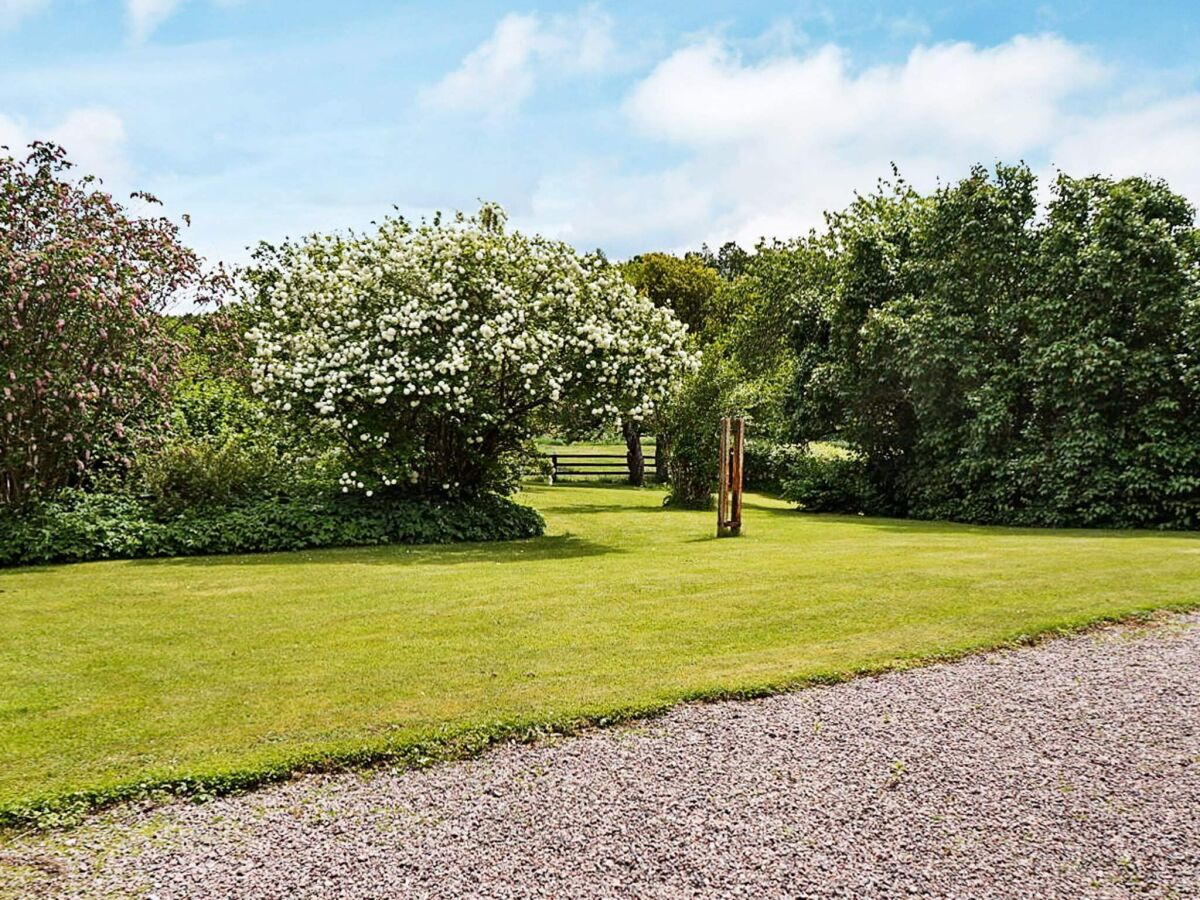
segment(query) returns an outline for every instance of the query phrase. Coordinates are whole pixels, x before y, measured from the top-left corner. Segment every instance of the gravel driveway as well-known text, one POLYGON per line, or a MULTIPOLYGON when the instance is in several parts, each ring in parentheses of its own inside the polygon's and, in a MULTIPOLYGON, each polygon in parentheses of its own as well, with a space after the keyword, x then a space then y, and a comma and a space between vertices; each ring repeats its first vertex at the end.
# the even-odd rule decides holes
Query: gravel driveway
POLYGON ((474 761, 420 771, 315 777, 210 804, 115 811, 68 833, 19 840, 0 855, 0 891, 22 896, 315 897, 938 896, 1200 896, 1200 614, 1159 619, 1155 625, 1112 628, 1039 646, 760 700, 685 706, 658 720, 533 747, 507 746, 474 761))

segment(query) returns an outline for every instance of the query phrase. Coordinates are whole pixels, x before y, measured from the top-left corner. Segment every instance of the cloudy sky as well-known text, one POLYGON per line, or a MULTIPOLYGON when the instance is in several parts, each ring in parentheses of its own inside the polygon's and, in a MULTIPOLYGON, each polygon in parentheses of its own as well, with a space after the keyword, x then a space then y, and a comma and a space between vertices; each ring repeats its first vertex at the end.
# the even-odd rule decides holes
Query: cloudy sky
POLYGON ((911 3, 629 2, 499 4, 448 0, 424 3, 343 0, 0 0, 0 142, 14 149, 34 138, 53 138, 117 193, 142 188, 160 196, 171 214, 191 213, 190 241, 210 257, 241 262, 250 243, 316 230, 366 225, 395 206, 408 215, 476 206, 479 198, 499 200, 519 225, 617 255, 802 233, 896 165, 921 188, 963 175, 971 163, 1026 160, 1040 172, 1155 174, 1200 202, 1200 12, 1189 2, 915 2, 911 3))

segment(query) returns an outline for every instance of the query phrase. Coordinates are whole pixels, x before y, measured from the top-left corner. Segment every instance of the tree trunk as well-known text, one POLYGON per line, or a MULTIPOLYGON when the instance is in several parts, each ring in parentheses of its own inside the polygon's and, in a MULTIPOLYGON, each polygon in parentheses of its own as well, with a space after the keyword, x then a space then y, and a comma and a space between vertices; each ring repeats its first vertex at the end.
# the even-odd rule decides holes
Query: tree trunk
POLYGON ((628 478, 631 485, 641 487, 644 483, 644 477, 645 467, 640 432, 635 422, 627 420, 621 425, 627 448, 626 456, 629 475, 628 478))
POLYGON ((655 481, 660 484, 666 484, 669 480, 669 464, 668 460, 669 456, 669 452, 668 437, 664 434, 660 433, 656 438, 655 451, 654 457, 655 463, 655 481))

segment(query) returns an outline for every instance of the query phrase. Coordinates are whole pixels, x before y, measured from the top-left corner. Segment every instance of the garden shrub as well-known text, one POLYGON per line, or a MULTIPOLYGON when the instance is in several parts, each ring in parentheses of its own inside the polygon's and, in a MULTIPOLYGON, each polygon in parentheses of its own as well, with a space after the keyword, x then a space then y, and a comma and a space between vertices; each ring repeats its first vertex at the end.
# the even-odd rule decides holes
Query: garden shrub
MULTIPOLYGON (((34 143, 26 159, 0 155, 0 358, 0 506, 22 504, 66 486, 87 484, 95 473, 126 468, 133 450, 162 438, 168 388, 176 370, 180 348, 167 334, 162 313, 170 300, 183 292, 199 303, 223 292, 225 280, 220 272, 205 274, 200 258, 180 242, 177 226, 164 218, 132 216, 108 194, 95 188, 95 178, 71 178, 64 151, 50 144, 34 143)), ((156 202, 150 195, 136 194, 141 202, 156 202)))
POLYGON ((874 496, 889 514, 999 524, 1058 526, 1200 528, 1200 243, 1192 206, 1159 180, 1057 177, 1045 214, 1039 213, 1036 180, 1028 168, 999 166, 993 174, 979 167, 965 180, 922 198, 905 186, 860 198, 845 212, 832 216, 826 249, 835 271, 822 303, 812 309, 823 321, 797 334, 791 439, 800 442, 836 435, 860 452, 874 496))
POLYGON ((827 454, 806 451, 789 455, 786 462, 786 470, 782 475, 782 497, 796 503, 803 510, 809 512, 833 512, 852 513, 873 512, 875 506, 865 464, 861 458, 851 455, 827 454))
POLYGON ((281 457, 274 447, 248 436, 234 434, 225 437, 185 438, 170 442, 155 453, 139 455, 135 473, 137 484, 149 494, 157 511, 177 512, 192 506, 220 506, 268 494, 294 480, 295 474, 290 462, 281 457))
POLYGON ((698 370, 683 381, 678 390, 660 412, 660 420, 666 451, 669 479, 668 505, 686 508, 710 508, 717 485, 720 417, 738 412, 730 403, 735 386, 728 368, 718 355, 705 353, 698 370))
POLYGON ((555 418, 567 418, 573 431, 646 421, 677 380, 694 366, 684 327, 670 311, 655 306, 599 255, 582 256, 567 244, 505 230, 503 211, 489 204, 476 217, 412 226, 400 219, 386 219, 372 235, 313 236, 297 243, 260 247, 247 274, 255 323, 248 331, 255 384, 274 411, 327 438, 347 462, 341 481, 347 492, 400 495, 455 495, 507 488, 512 482, 515 456, 555 418))
POLYGON ((383 504, 352 495, 313 490, 284 495, 256 497, 237 504, 190 507, 175 515, 162 515, 150 502, 122 493, 106 494, 67 490, 54 500, 44 501, 21 512, 0 509, 0 566, 107 559, 286 551, 323 547, 400 543, 413 544, 524 539, 542 534, 545 524, 537 510, 493 494, 446 501, 399 498, 383 504))
POLYGON ((782 492, 784 482, 791 473, 799 458, 810 453, 805 445, 779 443, 759 438, 747 438, 744 454, 744 485, 746 490, 778 494, 782 492))

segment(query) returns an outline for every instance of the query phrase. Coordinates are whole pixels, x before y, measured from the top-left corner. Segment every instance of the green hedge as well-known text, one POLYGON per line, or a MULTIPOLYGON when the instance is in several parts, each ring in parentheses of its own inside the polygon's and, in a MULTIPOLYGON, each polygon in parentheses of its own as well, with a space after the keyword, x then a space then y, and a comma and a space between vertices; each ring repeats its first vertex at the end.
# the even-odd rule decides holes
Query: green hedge
POLYGON ((104 559, 204 555, 297 550, 306 548, 401 543, 417 544, 520 539, 543 534, 544 522, 537 510, 493 494, 452 501, 364 498, 318 492, 288 496, 261 497, 230 505, 193 508, 172 516, 155 513, 152 503, 129 495, 68 492, 30 509, 0 511, 0 566, 104 559))
POLYGON ((805 445, 782 443, 750 438, 746 443, 744 454, 744 482, 747 490, 777 494, 782 493, 784 484, 797 464, 798 460, 810 452, 805 445))
POLYGON ((860 457, 816 454, 810 452, 791 456, 786 472, 782 476, 782 497, 797 504, 804 512, 875 513, 878 505, 874 500, 867 474, 865 462, 860 457))

